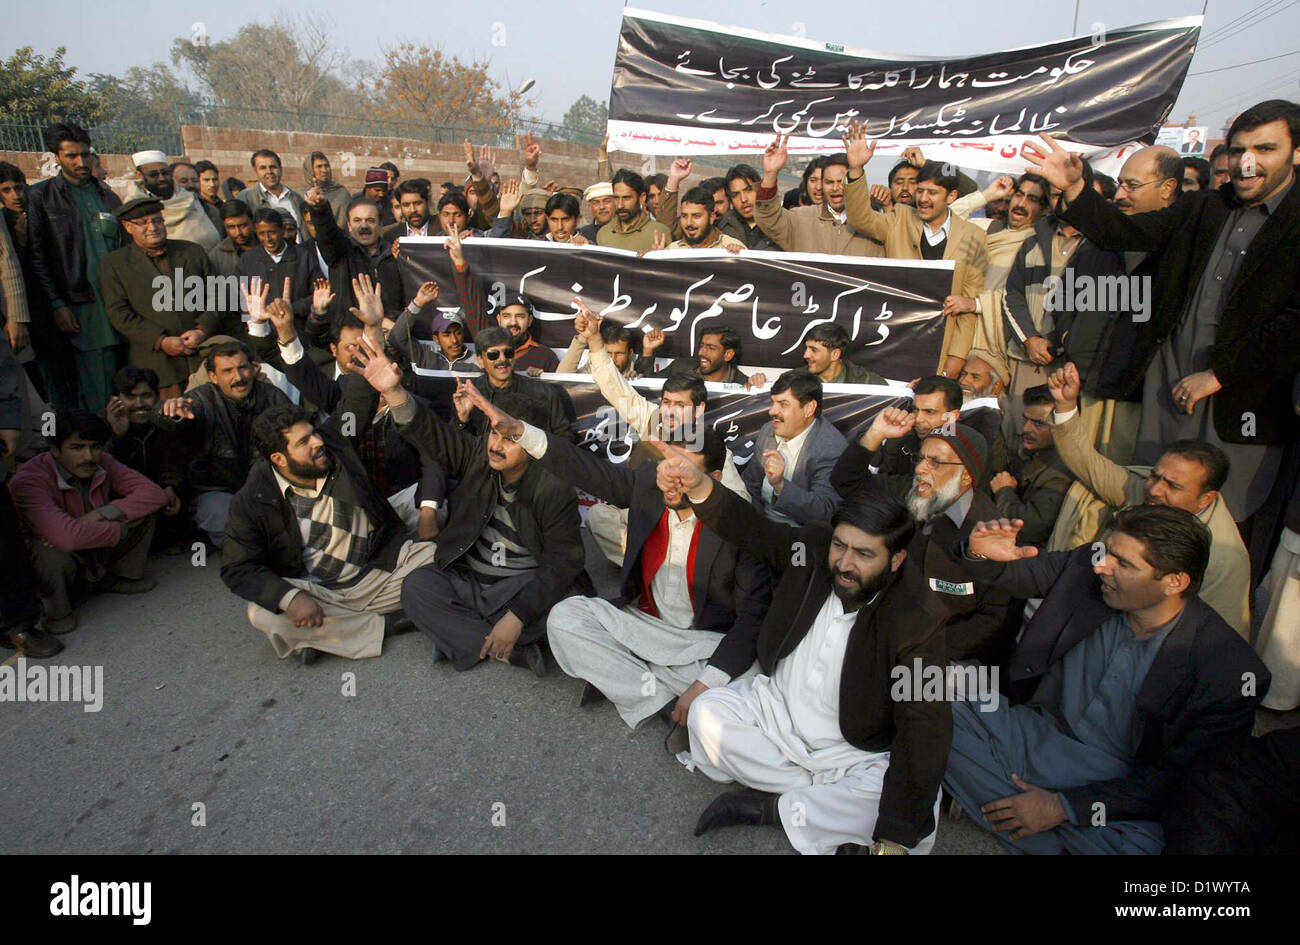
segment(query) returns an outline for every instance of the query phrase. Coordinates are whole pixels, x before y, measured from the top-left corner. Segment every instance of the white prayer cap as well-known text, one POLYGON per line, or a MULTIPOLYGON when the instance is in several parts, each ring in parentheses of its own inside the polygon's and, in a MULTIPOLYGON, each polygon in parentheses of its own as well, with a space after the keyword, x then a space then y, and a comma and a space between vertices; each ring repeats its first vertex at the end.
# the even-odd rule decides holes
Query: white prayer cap
POLYGON ((157 150, 147 150, 134 153, 132 156, 133 165, 138 168, 146 164, 157 163, 167 164, 167 159, 166 155, 163 151, 157 150))
POLYGON ((590 200, 595 198, 608 197, 613 196, 612 185, 607 182, 598 182, 587 187, 584 193, 585 199, 590 200))

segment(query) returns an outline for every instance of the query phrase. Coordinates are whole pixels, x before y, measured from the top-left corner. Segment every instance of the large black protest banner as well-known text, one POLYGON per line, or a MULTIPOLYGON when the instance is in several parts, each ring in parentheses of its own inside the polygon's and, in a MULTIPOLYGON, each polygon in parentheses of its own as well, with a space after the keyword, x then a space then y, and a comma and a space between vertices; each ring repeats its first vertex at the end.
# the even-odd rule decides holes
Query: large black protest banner
MULTIPOLYGON (((563 350, 572 341, 576 294, 594 311, 637 332, 660 329, 667 335, 658 357, 694 356, 703 329, 728 325, 742 336, 740 363, 759 367, 801 367, 805 334, 819 323, 838 323, 852 339, 850 358, 890 379, 908 380, 935 372, 943 337, 942 299, 950 292, 952 263, 764 252, 664 251, 640 257, 628 251, 593 246, 575 247, 541 241, 473 238, 462 243, 467 267, 486 287, 493 310, 514 294, 525 294, 536 307, 535 337, 539 343, 563 350)), ((440 238, 408 237, 401 240, 401 269, 409 298, 423 280, 439 284, 438 307, 456 311, 460 303, 450 260, 440 238)))
POLYGON ((620 33, 609 108, 610 148, 648 155, 727 154, 754 164, 776 133, 791 134, 790 150, 798 154, 842 151, 843 128, 853 119, 866 121, 868 136, 879 139, 878 157, 890 160, 911 144, 924 147, 928 157, 986 170, 1019 170, 1025 165, 1019 154, 1025 139, 1048 131, 1094 159, 1138 140, 1150 143, 1178 96, 1199 37, 1202 17, 1187 17, 1113 30, 1095 26, 1090 35, 1049 44, 945 60, 907 60, 887 54, 849 48, 843 40, 820 42, 626 8, 620 33))

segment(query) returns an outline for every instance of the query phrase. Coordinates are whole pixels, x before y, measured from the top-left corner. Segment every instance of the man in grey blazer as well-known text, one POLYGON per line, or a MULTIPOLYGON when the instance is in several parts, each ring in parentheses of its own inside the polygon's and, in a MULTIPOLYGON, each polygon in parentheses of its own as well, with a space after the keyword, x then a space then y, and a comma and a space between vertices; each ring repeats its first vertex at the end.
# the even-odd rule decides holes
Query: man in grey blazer
POLYGON ((797 527, 808 522, 829 520, 841 501, 831 484, 831 472, 847 445, 845 438, 832 424, 819 416, 823 392, 821 380, 804 369, 785 372, 774 382, 771 391, 770 421, 761 428, 755 440, 755 452, 741 474, 756 506, 767 518, 797 527))

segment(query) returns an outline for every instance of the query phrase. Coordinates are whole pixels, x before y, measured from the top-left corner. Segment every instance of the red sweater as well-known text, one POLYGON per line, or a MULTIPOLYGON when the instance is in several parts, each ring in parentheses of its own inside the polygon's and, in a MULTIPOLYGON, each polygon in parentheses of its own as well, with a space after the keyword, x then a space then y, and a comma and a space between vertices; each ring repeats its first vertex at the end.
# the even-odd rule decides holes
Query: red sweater
POLYGON ((44 453, 23 464, 11 480, 9 486, 14 504, 27 528, 36 536, 61 551, 67 552, 116 546, 121 540, 122 531, 117 521, 80 521, 80 517, 93 509, 111 504, 121 511, 126 522, 138 520, 164 507, 169 500, 161 487, 104 452, 90 488, 91 509, 84 508, 80 490, 74 485, 66 485, 60 480, 56 463, 51 453, 44 453))

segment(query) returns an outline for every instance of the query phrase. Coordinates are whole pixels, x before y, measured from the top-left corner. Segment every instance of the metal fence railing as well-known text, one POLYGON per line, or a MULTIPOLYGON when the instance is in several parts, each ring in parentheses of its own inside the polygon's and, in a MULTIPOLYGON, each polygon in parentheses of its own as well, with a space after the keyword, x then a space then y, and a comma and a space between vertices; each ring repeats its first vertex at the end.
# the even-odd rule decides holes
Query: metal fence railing
MULTIPOLYGON (((464 139, 500 147, 512 147, 515 133, 530 132, 547 139, 568 141, 597 146, 604 133, 537 118, 516 118, 509 129, 493 129, 471 124, 443 124, 397 121, 360 114, 339 114, 206 103, 177 106, 175 121, 107 121, 88 129, 96 150, 102 153, 129 153, 145 149, 160 149, 169 154, 182 154, 180 126, 189 125, 399 138, 436 143, 456 143, 464 139)), ((0 120, 0 150, 44 152, 43 131, 48 123, 0 120)))

